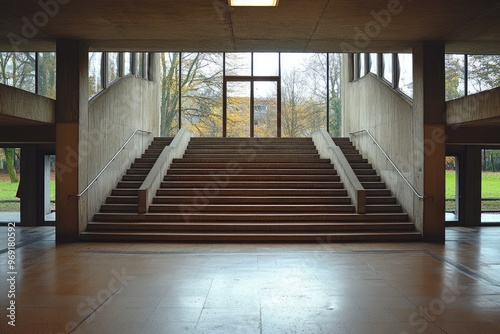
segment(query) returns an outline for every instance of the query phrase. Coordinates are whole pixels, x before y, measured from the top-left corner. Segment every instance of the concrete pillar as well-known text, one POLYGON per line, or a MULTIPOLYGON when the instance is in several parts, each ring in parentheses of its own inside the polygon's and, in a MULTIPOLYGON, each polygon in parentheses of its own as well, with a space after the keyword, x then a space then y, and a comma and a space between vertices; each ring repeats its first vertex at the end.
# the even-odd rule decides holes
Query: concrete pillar
POLYGON ((21 147, 20 175, 21 177, 20 191, 21 212, 20 210, 21 217, 20 226, 38 226, 37 217, 38 219, 37 212, 37 191, 38 187, 37 176, 37 152, 36 145, 26 145, 21 147))
POLYGON ((414 50, 413 56, 414 74, 414 95, 413 99, 415 119, 414 126, 416 137, 424 139, 420 142, 422 155, 420 164, 423 175, 423 190, 425 198, 423 203, 422 234, 425 241, 444 241, 445 235, 445 130, 446 121, 445 117, 446 113, 445 92, 445 51, 443 42, 421 42, 414 50))
POLYGON ((80 126, 87 123, 88 101, 88 47, 86 43, 78 40, 58 40, 56 44, 57 72, 56 125, 56 208, 56 242, 77 241, 80 232, 79 221, 79 200, 72 196, 78 194, 79 190, 86 186, 84 177, 79 175, 86 175, 85 167, 79 154, 80 132, 80 126))

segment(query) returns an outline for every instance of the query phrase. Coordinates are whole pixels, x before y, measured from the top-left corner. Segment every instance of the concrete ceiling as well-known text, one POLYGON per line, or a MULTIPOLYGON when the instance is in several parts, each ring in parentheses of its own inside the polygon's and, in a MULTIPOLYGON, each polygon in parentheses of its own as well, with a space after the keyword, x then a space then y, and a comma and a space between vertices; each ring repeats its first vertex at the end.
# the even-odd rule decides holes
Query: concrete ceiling
POLYGON ((228 8, 225 0, 50 0, 0 0, 0 49, 6 51, 16 48, 22 50, 53 50, 55 39, 89 39, 92 50, 188 51, 295 51, 299 52, 380 51, 408 51, 416 42, 424 40, 442 40, 446 42, 448 52, 473 53, 500 53, 500 0, 280 0, 278 8, 228 8), (50 8, 44 10, 39 3, 52 3, 50 8), (380 13, 379 21, 375 18, 374 13, 380 13), (35 29, 26 29, 32 23, 35 29))

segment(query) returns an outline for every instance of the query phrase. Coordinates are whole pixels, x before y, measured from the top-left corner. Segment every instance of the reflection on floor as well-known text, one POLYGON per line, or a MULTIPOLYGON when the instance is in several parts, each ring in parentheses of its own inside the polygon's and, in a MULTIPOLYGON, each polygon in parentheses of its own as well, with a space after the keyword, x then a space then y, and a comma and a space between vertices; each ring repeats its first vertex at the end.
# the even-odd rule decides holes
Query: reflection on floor
MULTIPOLYGON (((330 243, 323 241, 313 244, 216 244, 92 243, 55 244, 53 228, 17 228, 16 327, 7 325, 8 281, 0 280, 0 333, 66 333, 77 327, 72 333, 174 333, 469 333, 500 333, 500 328, 500 231, 500 227, 466 228, 448 228, 446 244, 412 243, 330 243)), ((8 272, 6 227, 0 227, 0 271, 4 278, 8 272)))
MULTIPOLYGON (((481 216, 481 222, 486 224, 491 223, 500 223, 500 212, 496 213, 482 213, 481 216)), ((446 212, 446 216, 445 218, 447 222, 456 222, 458 221, 458 217, 459 216, 454 213, 450 212, 446 212)))
MULTIPOLYGON (((20 212, 0 212, 0 223, 7 223, 14 222, 19 223, 21 218, 20 217, 20 212)), ((55 222, 55 211, 51 213, 46 215, 45 220, 45 221, 50 222, 55 222)))

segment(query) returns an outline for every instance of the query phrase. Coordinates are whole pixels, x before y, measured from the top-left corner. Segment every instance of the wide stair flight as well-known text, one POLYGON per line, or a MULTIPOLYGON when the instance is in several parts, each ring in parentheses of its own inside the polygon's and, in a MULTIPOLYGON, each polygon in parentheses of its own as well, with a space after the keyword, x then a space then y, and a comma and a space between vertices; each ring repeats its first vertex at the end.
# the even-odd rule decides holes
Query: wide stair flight
MULTIPOLYGON (((87 240, 134 240, 191 241, 311 241, 319 242, 376 240, 381 241, 399 241, 418 240, 420 235, 409 220, 408 215, 389 206, 398 205, 385 199, 391 193, 383 192, 367 214, 358 215, 331 161, 320 158, 311 138, 192 138, 182 159, 174 159, 147 214, 137 214, 137 192, 127 205, 117 206, 115 197, 125 197, 119 189, 127 189, 129 197, 133 197, 133 190, 140 187, 140 181, 123 180, 90 224, 82 237, 87 240)), ((382 191, 381 186, 373 184, 374 191, 382 191)), ((380 183, 379 178, 372 181, 380 183)))

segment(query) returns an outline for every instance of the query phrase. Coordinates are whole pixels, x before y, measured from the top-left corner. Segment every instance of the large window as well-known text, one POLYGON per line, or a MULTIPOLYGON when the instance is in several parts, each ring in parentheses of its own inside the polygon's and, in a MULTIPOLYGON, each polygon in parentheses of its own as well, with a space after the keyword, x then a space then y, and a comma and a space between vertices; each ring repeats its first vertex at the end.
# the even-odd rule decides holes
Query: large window
POLYGON ((316 129, 325 128, 326 121, 327 99, 327 55, 323 53, 282 53, 281 59, 282 117, 282 137, 299 137, 310 136, 316 129))
POLYGON ((453 54, 447 54, 445 59, 446 87, 446 101, 456 99, 464 96, 477 93, 500 86, 500 55, 475 55, 453 54))
POLYGON ((199 136, 208 136, 210 137, 221 136, 222 132, 222 91, 223 69, 223 53, 182 53, 182 71, 181 84, 182 93, 181 97, 182 105, 182 126, 199 136))
POLYGON ((36 53, 28 52, 2 52, 0 55, 0 83, 35 93, 36 89, 36 53))
POLYGON ((293 137, 310 136, 313 131, 321 128, 328 129, 332 134, 340 135, 341 119, 340 87, 341 83, 342 56, 338 54, 294 53, 272 53, 266 52, 244 53, 161 53, 161 136, 173 136, 179 128, 186 128, 198 136, 223 136, 225 123, 227 136, 280 136, 293 137), (224 103, 224 86, 227 95, 224 103), (226 114, 222 109, 226 102, 226 114))
POLYGON ((89 97, 92 98, 119 78, 119 77, 128 75, 132 73, 141 78, 148 80, 150 68, 149 61, 149 53, 136 53, 126 52, 122 53, 112 52, 89 52, 89 97))

